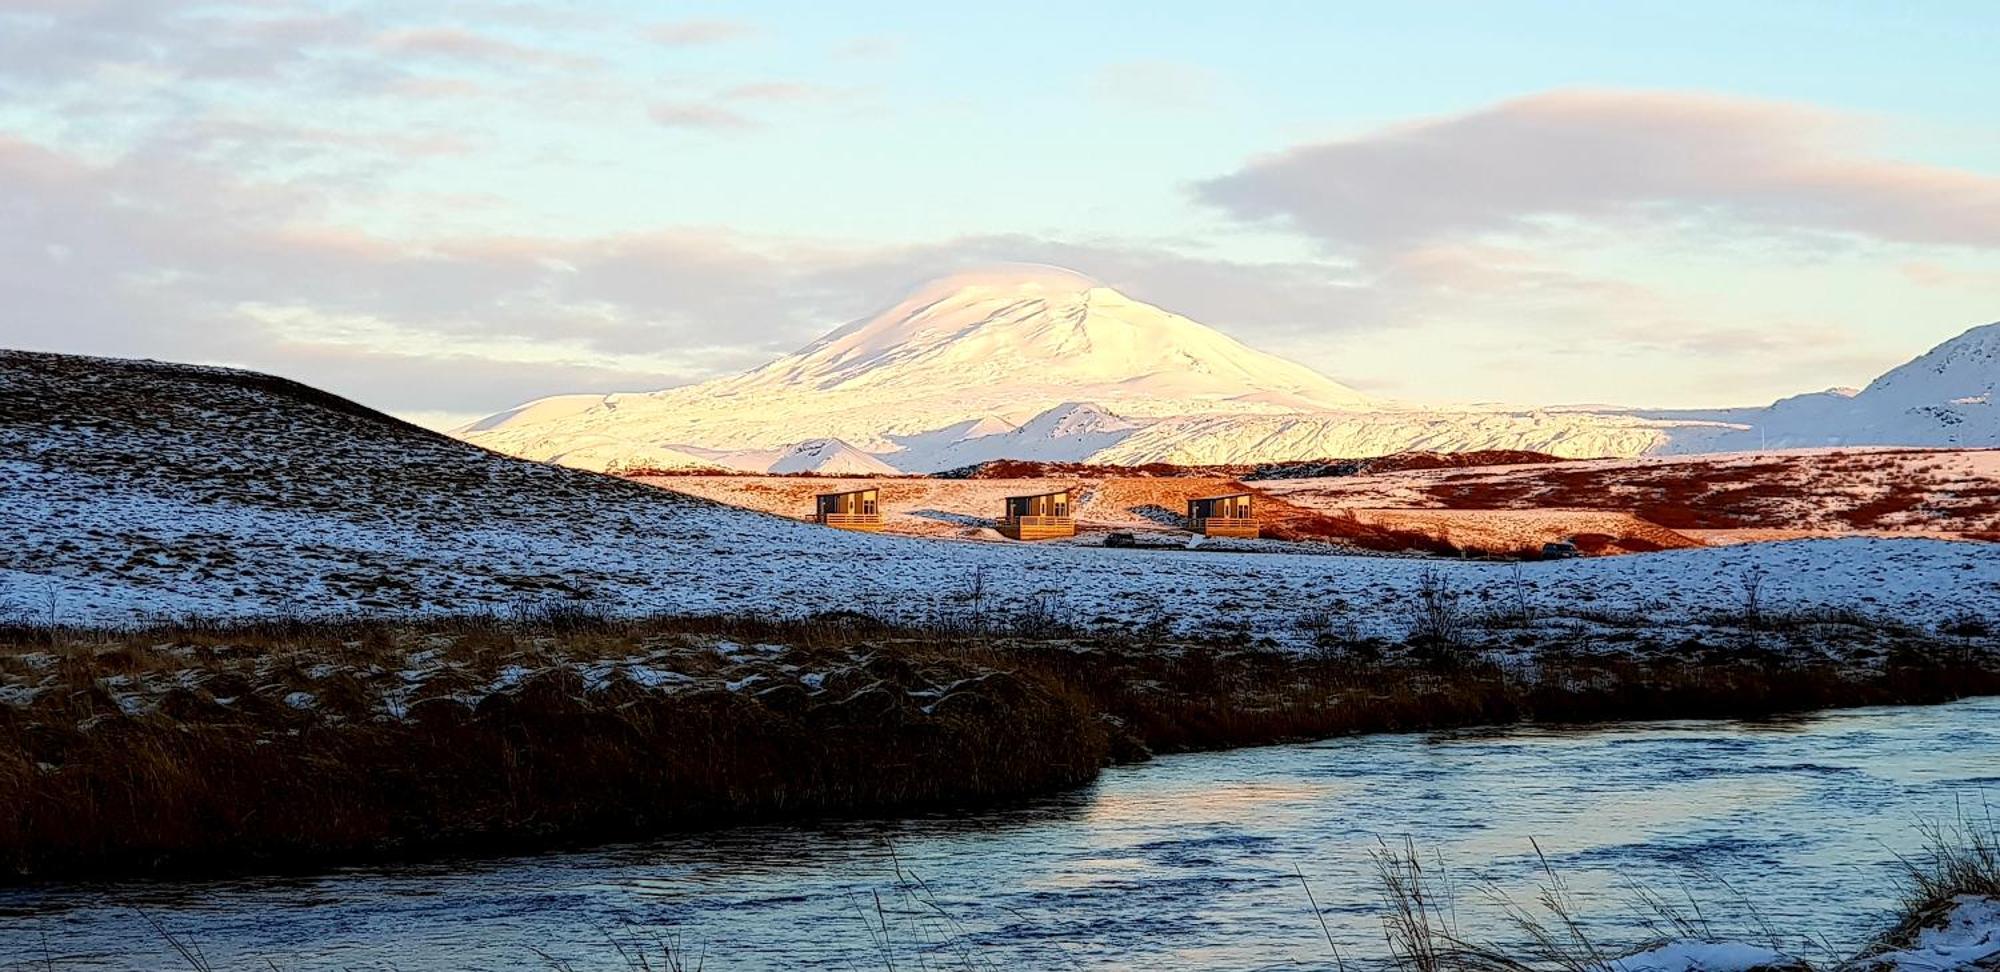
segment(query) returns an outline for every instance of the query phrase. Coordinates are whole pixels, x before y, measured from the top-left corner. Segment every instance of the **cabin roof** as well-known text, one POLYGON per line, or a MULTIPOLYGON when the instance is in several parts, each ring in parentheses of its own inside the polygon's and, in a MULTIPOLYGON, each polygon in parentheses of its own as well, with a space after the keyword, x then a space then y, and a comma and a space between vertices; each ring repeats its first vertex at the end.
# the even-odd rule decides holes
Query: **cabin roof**
POLYGON ((1067 495, 1073 491, 1070 488, 1035 493, 1015 495, 1004 497, 1008 500, 1029 499, 1062 495, 1067 495))
POLYGON ((1252 496, 1253 494, 1247 490, 1241 492, 1237 492, 1197 497, 1190 498, 1189 502, 1197 502, 1218 500, 1252 496))
POLYGON ((816 498, 851 495, 878 491, 879 487, 871 486, 853 489, 818 493, 814 494, 816 498))

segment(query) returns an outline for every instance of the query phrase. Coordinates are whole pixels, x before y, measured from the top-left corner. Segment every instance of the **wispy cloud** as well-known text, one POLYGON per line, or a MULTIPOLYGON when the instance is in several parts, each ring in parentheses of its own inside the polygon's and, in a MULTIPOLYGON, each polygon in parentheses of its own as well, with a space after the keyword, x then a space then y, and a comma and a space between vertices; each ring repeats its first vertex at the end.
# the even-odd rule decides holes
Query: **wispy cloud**
POLYGON ((740 131, 758 127, 758 123, 746 115, 712 103, 682 101, 678 102, 658 102, 649 107, 648 115, 655 123, 668 128, 716 131, 740 131))
POLYGON ((839 59, 869 62, 881 62, 894 60, 902 54, 904 44, 901 38, 892 36, 877 35, 853 38, 836 44, 833 49, 833 55, 839 59))
POLYGON ((1091 92, 1095 97, 1120 107, 1178 111, 1208 109, 1216 106, 1222 81, 1213 71, 1198 65, 1171 61, 1142 60, 1111 63, 1100 67, 1090 78, 1091 92))
POLYGON ((1533 235, 1551 219, 1625 227, 1710 223, 1749 235, 1839 234, 1893 242, 2000 247, 2000 177, 1897 160, 1867 149, 1868 124, 1861 119, 1790 103, 1696 94, 1584 90, 1563 91, 1512 100, 1466 114, 1402 125, 1339 140, 1302 145, 1250 162, 1236 172, 1197 184, 1196 197, 1242 220, 1279 222, 1335 247, 1365 252, 1489 234, 1533 235))
POLYGON ((768 81, 739 84, 725 88, 717 94, 720 99, 734 101, 753 101, 783 103, 820 102, 838 99, 846 95, 844 90, 828 85, 786 81, 768 81))
POLYGON ((398 239, 323 220, 309 188, 252 184, 233 172, 198 166, 155 167, 145 158, 101 165, 18 140, 0 140, 0 294, 0 333, 22 346, 230 362, 273 369, 399 410, 478 411, 561 391, 653 388, 750 367, 882 306, 927 277, 969 266, 1021 259, 1073 265, 1137 296, 1241 329, 1264 332, 1302 327, 1341 307, 1347 290, 1336 273, 1317 265, 1237 263, 1116 242, 1064 243, 1026 235, 974 236, 900 245, 754 237, 716 229, 679 228, 572 238, 501 234, 398 239))
POLYGON ((468 29, 448 27, 398 29, 384 32, 374 39, 374 46, 387 52, 521 66, 540 66, 574 68, 596 64, 596 58, 519 43, 468 29))
POLYGON ((659 24, 648 29, 647 35, 656 42, 667 46, 686 47, 711 45, 742 40, 755 36, 760 32, 756 25, 740 21, 701 19, 659 24))

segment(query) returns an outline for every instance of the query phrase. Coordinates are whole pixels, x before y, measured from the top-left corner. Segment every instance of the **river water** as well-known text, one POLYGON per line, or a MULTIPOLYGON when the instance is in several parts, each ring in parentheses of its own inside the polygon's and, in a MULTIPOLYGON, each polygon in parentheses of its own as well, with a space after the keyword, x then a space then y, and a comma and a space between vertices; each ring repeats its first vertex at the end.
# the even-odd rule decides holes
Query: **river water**
POLYGON ((1852 948, 1878 929, 1892 906, 1898 858, 1921 849, 1920 821, 1988 820, 1988 803, 2000 804, 2000 698, 1941 706, 1853 710, 1778 722, 1667 722, 1572 730, 1541 728, 1375 736, 1176 757, 1110 770, 1090 789, 976 813, 899 821, 751 827, 576 853, 345 871, 317 877, 27 888, 0 891, 0 968, 81 969, 183 969, 155 922, 222 969, 626 969, 618 947, 673 941, 712 970, 966 968, 1151 968, 1202 969, 1333 968, 1328 932, 1352 966, 1386 954, 1373 852, 1410 840, 1454 885, 1460 934, 1505 940, 1499 896, 1530 904, 1542 874, 1537 845, 1606 941, 1643 939, 1630 888, 1641 885, 1696 904, 1718 932, 1752 931, 1852 948), (1302 876, 1328 925, 1314 919, 1302 876))

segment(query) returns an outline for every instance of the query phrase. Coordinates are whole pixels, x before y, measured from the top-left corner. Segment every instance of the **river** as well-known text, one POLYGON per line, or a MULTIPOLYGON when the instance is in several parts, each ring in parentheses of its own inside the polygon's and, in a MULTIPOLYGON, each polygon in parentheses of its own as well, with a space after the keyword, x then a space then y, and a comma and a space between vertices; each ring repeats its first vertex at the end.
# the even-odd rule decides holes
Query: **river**
POLYGON ((1331 969, 1334 959, 1300 882, 1303 877, 1350 965, 1385 955, 1373 852, 1411 840, 1458 888, 1460 933, 1505 939, 1496 895, 1529 903, 1541 874, 1537 845, 1609 941, 1643 938, 1630 888, 1641 885, 1696 904, 1720 932, 1769 927, 1786 938, 1815 937, 1840 950, 1864 942, 1892 908, 1898 859, 1921 849, 1920 820, 1988 819, 1987 801, 2000 802, 2000 698, 1938 706, 1852 710, 1774 722, 1662 722, 1582 729, 1527 728, 1373 736, 1174 757, 1112 769, 1088 789, 978 812, 905 820, 748 827, 572 853, 342 871, 313 877, 43 886, 0 891, 0 968, 67 969, 183 969, 154 923, 201 952, 214 969, 576 969, 626 969, 616 945, 672 940, 711 970, 964 968, 967 954, 983 968, 1331 969))

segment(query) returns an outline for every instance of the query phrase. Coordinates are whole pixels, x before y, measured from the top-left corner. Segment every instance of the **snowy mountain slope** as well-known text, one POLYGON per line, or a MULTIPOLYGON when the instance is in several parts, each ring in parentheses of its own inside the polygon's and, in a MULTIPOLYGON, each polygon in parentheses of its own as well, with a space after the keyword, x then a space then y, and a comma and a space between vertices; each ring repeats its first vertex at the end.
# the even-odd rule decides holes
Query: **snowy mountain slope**
POLYGON ((1566 458, 1635 456, 1659 447, 1684 425, 1623 415, 1539 410, 1432 412, 1400 411, 1346 411, 1264 416, 1194 416, 1160 421, 1087 458, 1089 462, 1126 465, 1153 462, 1206 465, 1386 455, 1409 451, 1459 452, 1491 449, 1541 452, 1566 458))
POLYGON ((777 474, 812 473, 839 475, 895 475, 896 469, 838 439, 825 438, 807 440, 785 450, 767 467, 767 471, 777 474))
POLYGON ((1036 416, 1018 427, 1002 433, 963 437, 944 446, 927 449, 908 448, 889 456, 912 471, 934 471, 961 467, 1001 458, 1040 461, 1075 461, 1113 447, 1148 424, 1127 419, 1088 403, 1064 403, 1036 416))
POLYGON ((1355 406, 1367 401, 1358 393, 1294 363, 1254 350, 1202 324, 1129 298, 1086 277, 1053 268, 1016 266, 934 280, 878 315, 851 323, 796 352, 749 373, 658 393, 612 395, 579 409, 573 395, 527 405, 456 430, 466 440, 525 457, 591 465, 600 456, 575 449, 576 441, 618 441, 640 448, 686 444, 718 449, 755 449, 789 445, 805 438, 839 438, 873 453, 894 451, 899 437, 919 436, 969 421, 968 434, 1020 422, 1064 403, 1090 401, 1129 417, 1201 413, 1267 413, 1305 407, 1355 406))
POLYGON ((625 452, 638 457, 665 449, 734 451, 733 466, 761 471, 760 453, 810 439, 838 438, 903 471, 925 472, 999 458, 1081 461, 1128 455, 1224 462, 1274 461, 1431 448, 1536 449, 1570 455, 1630 455, 1658 446, 1674 421, 1577 411, 1421 410, 1375 401, 1294 363, 1257 351, 1194 321, 1127 297, 1083 276, 1057 268, 1013 266, 933 280, 879 315, 851 323, 788 356, 746 374, 651 394, 560 396, 500 413, 454 432, 469 441, 523 457, 601 469, 625 452), (1091 409, 1093 429, 1048 427, 1053 409, 1091 409))
POLYGON ((2000 446, 2000 322, 1973 328, 1875 379, 1859 392, 1837 389, 1785 398, 1763 409, 1732 410, 1717 417, 1739 428, 1688 429, 1672 436, 1658 452, 1681 453, 1851 445, 2000 446))
MULTIPOLYGON (((584 599, 615 612, 795 614, 867 603, 916 618, 958 609, 976 577, 991 611, 1024 609, 1051 594, 1081 618, 1117 625, 1162 619, 1183 632, 1243 628, 1283 641, 1300 638, 1302 614, 1328 603, 1346 603, 1362 633, 1400 636, 1421 572, 1434 568, 1478 601, 1508 597, 1514 581, 1507 565, 1321 556, 1199 554, 952 542, 857 535, 698 500, 622 480, 495 455, 285 380, 229 370, 0 351, 0 537, 0 619, 122 625, 173 614, 224 617, 451 614, 584 599)), ((1768 570, 1770 603, 1859 604, 1919 622, 1966 610, 2000 614, 2000 562, 1982 545, 1866 539, 1763 545, 1524 565, 1521 583, 1556 618, 1568 603, 1683 620, 1703 605, 1726 601, 1745 570, 1768 570)))

